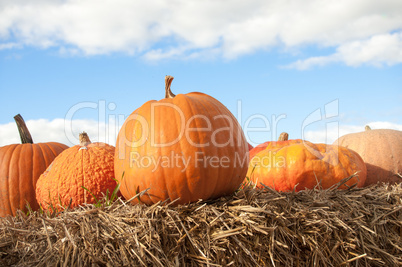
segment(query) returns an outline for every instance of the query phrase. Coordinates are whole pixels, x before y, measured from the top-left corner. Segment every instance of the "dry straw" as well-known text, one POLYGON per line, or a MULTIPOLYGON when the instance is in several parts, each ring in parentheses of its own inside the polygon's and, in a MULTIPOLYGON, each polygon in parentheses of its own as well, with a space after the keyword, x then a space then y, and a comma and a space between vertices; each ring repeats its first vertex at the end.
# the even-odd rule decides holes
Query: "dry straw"
POLYGON ((0 218, 0 266, 191 266, 402 266, 402 184, 392 185, 377 185, 362 189, 354 188, 338 190, 338 186, 350 177, 328 190, 318 189, 281 193, 268 188, 261 190, 246 188, 229 197, 177 207, 158 204, 152 206, 132 205, 119 199, 112 204, 99 207, 89 205, 72 210, 62 212, 56 216, 47 216, 36 212, 28 216, 20 212, 17 217, 0 218))

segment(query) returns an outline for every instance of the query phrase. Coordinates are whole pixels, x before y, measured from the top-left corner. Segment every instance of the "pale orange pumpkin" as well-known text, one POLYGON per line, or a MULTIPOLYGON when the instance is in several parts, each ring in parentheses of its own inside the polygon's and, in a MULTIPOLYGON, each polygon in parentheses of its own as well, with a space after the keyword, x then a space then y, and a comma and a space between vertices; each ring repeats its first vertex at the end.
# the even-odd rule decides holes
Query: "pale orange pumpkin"
POLYGON ((174 201, 175 205, 214 198, 233 193, 239 186, 244 178, 247 171, 248 155, 248 144, 240 125, 230 111, 221 103, 211 96, 197 92, 174 95, 171 91, 172 76, 165 76, 165 98, 159 101, 148 101, 135 111, 128 117, 120 130, 116 143, 115 166, 115 176, 120 182, 120 189, 123 196, 128 200, 143 190, 149 189, 145 194, 133 200, 134 203, 142 203, 151 204, 161 201, 174 201))
POLYGON ((372 129, 368 126, 366 126, 366 130, 362 132, 348 134, 341 137, 333 143, 336 145, 340 145, 356 151, 362 157, 366 164, 367 168, 367 177, 365 186, 379 182, 393 183, 402 182, 402 131, 387 129, 372 129))
POLYGON ((19 114, 14 117, 20 134, 22 144, 13 144, 0 147, 0 218, 9 215, 16 215, 17 210, 27 211, 27 204, 34 211, 38 210, 39 206, 35 198, 36 182, 40 176, 52 162, 56 156, 69 147, 63 144, 55 142, 37 143, 34 144, 30 133, 22 117, 19 114))

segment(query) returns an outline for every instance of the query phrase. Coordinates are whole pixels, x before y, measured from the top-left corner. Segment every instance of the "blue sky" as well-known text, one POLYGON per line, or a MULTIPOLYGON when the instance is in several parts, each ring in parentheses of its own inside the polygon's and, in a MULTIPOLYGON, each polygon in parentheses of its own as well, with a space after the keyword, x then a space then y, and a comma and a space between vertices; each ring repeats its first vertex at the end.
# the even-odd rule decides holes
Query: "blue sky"
POLYGON ((79 131, 87 131, 93 139, 113 144, 118 130, 125 117, 148 100, 164 98, 164 75, 175 76, 172 86, 173 93, 204 92, 220 100, 240 121, 250 142, 255 144, 274 139, 283 131, 289 132, 291 138, 304 138, 312 141, 332 143, 339 135, 362 130, 367 123, 374 128, 390 128, 402 130, 402 3, 398 1, 382 1, 380 6, 376 1, 315 1, 231 1, 228 9, 228 1, 177 1, 169 6, 166 1, 151 1, 141 5, 139 1, 51 1, 43 0, 31 6, 29 1, 14 1, 0 4, 0 145, 20 142, 12 116, 20 113, 27 122, 35 142, 58 141, 72 146, 79 131))

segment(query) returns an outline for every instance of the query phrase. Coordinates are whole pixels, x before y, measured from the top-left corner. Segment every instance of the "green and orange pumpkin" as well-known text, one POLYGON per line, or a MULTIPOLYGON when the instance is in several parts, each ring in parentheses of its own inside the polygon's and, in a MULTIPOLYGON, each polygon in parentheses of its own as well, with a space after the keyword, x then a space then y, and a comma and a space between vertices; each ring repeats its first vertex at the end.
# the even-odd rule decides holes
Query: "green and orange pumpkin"
POLYGON ((258 145, 250 150, 250 155, 249 159, 251 160, 255 155, 264 150, 268 149, 277 148, 297 143, 301 143, 304 141, 300 139, 293 139, 289 140, 288 137, 289 137, 288 133, 284 132, 282 132, 279 137, 277 141, 268 141, 258 145))
POLYGON ((347 182, 341 188, 345 188, 356 183, 359 188, 364 184, 366 177, 366 167, 361 157, 355 152, 347 148, 324 144, 317 144, 298 139, 292 140, 283 139, 277 142, 265 143, 265 148, 255 154, 250 162, 246 180, 252 182, 256 187, 261 188, 268 186, 278 191, 289 191, 293 190, 297 191, 305 189, 312 189, 319 183, 324 190, 337 183, 343 179, 351 176, 356 173, 359 174, 347 182))

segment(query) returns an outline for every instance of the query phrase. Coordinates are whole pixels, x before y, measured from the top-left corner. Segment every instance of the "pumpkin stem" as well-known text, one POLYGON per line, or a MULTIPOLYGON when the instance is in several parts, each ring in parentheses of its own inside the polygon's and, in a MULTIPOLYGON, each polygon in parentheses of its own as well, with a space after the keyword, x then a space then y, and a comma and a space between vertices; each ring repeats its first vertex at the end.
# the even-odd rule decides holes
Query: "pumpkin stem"
POLYGON ((81 146, 86 146, 90 144, 91 144, 91 142, 87 133, 85 131, 79 134, 80 147, 81 146))
POLYGON ((371 127, 368 125, 365 126, 365 131, 371 130, 371 127))
POLYGON ((278 140, 279 141, 288 141, 289 134, 285 132, 282 132, 279 137, 278 140))
POLYGON ((16 122, 22 144, 26 144, 27 143, 33 144, 33 140, 31 135, 26 125, 24 120, 20 114, 17 114, 14 118, 15 122, 16 122))
POLYGON ((171 87, 172 82, 174 78, 175 77, 169 76, 171 75, 166 75, 165 78, 165 98, 174 98, 175 96, 175 94, 173 94, 170 87, 171 87))

